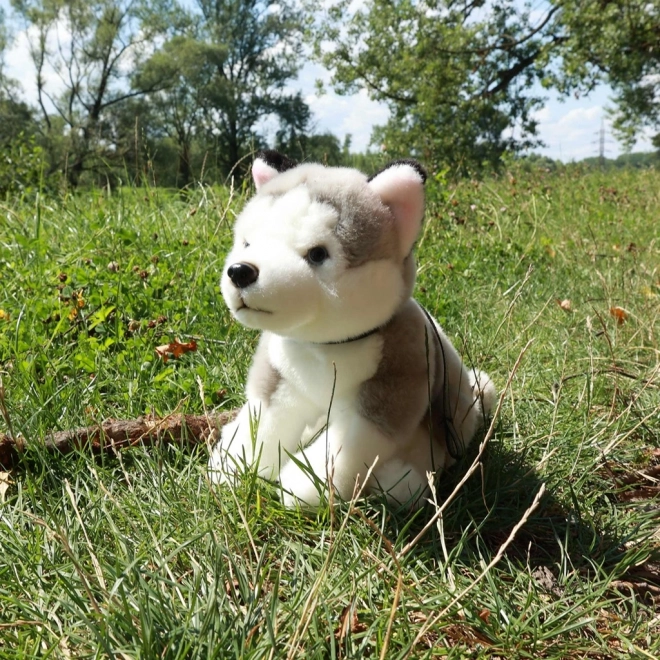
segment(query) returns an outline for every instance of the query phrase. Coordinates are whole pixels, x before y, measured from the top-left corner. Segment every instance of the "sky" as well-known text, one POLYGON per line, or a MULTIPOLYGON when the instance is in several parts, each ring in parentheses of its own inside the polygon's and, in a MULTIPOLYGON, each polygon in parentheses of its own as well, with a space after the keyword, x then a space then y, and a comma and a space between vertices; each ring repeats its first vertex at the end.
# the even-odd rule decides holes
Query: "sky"
MULTIPOLYGON (((601 126, 605 126, 605 155, 612 159, 624 151, 612 135, 605 112, 611 93, 607 86, 601 86, 586 97, 563 100, 555 93, 543 90, 541 94, 548 97, 546 103, 536 114, 539 136, 546 146, 535 148, 535 152, 566 162, 599 155, 599 135, 601 126)), ((352 136, 352 150, 358 152, 368 148, 373 126, 385 123, 389 114, 385 106, 370 99, 365 90, 351 96, 337 96, 328 85, 330 73, 317 64, 309 62, 303 66, 297 82, 291 85, 292 89, 300 90, 313 113, 316 132, 333 132, 342 142, 347 133, 352 136), (325 82, 326 94, 318 95, 315 83, 317 79, 325 82)), ((36 101, 36 88, 34 84, 34 68, 29 57, 27 40, 25 33, 18 32, 5 55, 5 73, 20 82, 24 90, 27 101, 33 105, 36 101)), ((634 150, 643 151, 653 151, 649 135, 637 143, 634 150)), ((8 0, 0 0, 0 7, 8 9, 8 0)), ((53 71, 45 75, 56 76, 53 71)))

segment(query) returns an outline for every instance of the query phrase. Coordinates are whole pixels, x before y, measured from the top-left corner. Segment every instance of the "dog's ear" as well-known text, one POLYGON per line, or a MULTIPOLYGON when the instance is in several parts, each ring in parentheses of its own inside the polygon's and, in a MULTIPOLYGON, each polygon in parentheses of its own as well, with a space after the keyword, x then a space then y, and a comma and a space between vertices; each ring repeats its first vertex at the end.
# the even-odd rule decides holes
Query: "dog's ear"
POLYGON ((296 162, 284 155, 274 150, 263 150, 258 153, 252 167, 252 175, 257 191, 266 183, 278 174, 296 166, 296 162))
POLYGON ((381 171, 369 178, 368 185, 380 198, 383 203, 390 208, 395 218, 403 253, 406 257, 411 250, 420 230, 424 214, 424 186, 427 176, 425 170, 417 161, 406 159, 391 162, 381 171))

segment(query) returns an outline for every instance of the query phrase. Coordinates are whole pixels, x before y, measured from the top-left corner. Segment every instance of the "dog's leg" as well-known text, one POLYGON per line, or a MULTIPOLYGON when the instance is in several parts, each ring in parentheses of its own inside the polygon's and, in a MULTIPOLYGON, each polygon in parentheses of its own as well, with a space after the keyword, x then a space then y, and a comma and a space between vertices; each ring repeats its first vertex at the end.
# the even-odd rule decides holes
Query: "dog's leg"
POLYGON ((283 387, 269 405, 259 400, 248 401, 243 407, 235 420, 223 428, 221 438, 214 448, 209 463, 209 473, 212 480, 220 483, 246 466, 251 467, 258 463, 258 474, 267 479, 277 478, 281 465, 289 460, 289 455, 299 449, 304 431, 310 419, 316 419, 318 412, 310 403, 299 399, 293 391, 286 392, 287 387, 283 387))
POLYGON ((461 364, 461 374, 455 394, 450 392, 450 408, 452 423, 455 429, 465 446, 469 444, 478 430, 483 426, 486 418, 491 412, 496 396, 496 389, 490 378, 483 371, 469 369, 461 364))
POLYGON ((428 480, 411 464, 395 457, 374 469, 374 483, 371 491, 384 493, 389 501, 398 505, 407 504, 412 507, 418 506, 424 501, 423 496, 428 488, 428 480))
POLYGON ((378 427, 355 412, 345 410, 337 419, 332 419, 328 428, 309 446, 296 454, 292 460, 284 466, 280 474, 280 480, 284 493, 284 505, 293 506, 297 503, 312 507, 319 506, 322 494, 326 494, 330 482, 337 493, 345 500, 351 499, 358 480, 362 484, 370 467, 374 464, 377 457, 380 463, 389 459, 396 450, 395 443, 383 433, 378 427))
POLYGON ((443 415, 449 420, 460 444, 465 448, 471 442, 475 434, 491 411, 497 395, 494 384, 485 372, 468 367, 463 362, 461 357, 436 320, 432 318, 440 345, 438 355, 442 368, 442 376, 439 390, 441 397, 447 397, 447 401, 442 404, 443 415))

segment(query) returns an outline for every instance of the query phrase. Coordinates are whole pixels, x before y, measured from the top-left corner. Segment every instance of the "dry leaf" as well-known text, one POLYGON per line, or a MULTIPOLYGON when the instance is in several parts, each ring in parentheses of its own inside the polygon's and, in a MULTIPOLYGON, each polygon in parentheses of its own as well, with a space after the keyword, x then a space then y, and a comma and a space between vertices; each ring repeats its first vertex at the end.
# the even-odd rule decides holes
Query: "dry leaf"
POLYGON ((69 659, 73 657, 70 648, 68 644, 68 637, 64 636, 64 637, 60 639, 58 646, 63 658, 69 659))
POLYGON ((610 315, 614 317, 619 325, 622 325, 628 318, 628 312, 624 309, 618 306, 614 306, 610 308, 610 315))
POLYGON ((478 613, 478 617, 486 624, 490 623, 489 622, 490 617, 491 613, 489 609, 485 608, 484 608, 478 613))
POLYGON ((176 359, 189 352, 193 352, 197 350, 197 343, 193 340, 187 343, 183 343, 176 339, 168 344, 158 346, 155 350, 158 356, 165 362, 167 362, 170 356, 176 359))
POLYGON ((340 621, 339 625, 335 631, 334 635, 337 640, 341 643, 347 634, 350 629, 350 620, 352 608, 352 603, 343 608, 340 617, 340 621))
POLYGON ((641 502, 655 498, 660 495, 660 487, 652 486, 645 486, 622 492, 618 496, 621 502, 641 502))
POLYGON ((409 613, 409 618, 412 623, 422 623, 428 621, 428 616, 424 613, 420 611, 413 611, 409 613))
POLYGON ((538 585, 548 592, 558 596, 562 596, 562 591, 555 576, 548 566, 540 565, 535 568, 532 572, 532 577, 538 585))
POLYGON ((557 299, 556 301, 560 308, 567 312, 572 311, 572 303, 570 299, 565 299, 561 300, 557 299))
POLYGON ((359 622, 358 616, 353 603, 351 603, 343 608, 340 617, 340 622, 334 634, 335 638, 341 643, 347 635, 349 631, 354 634, 365 631, 368 627, 364 624, 359 622))
POLYGON ((246 644, 248 647, 253 637, 258 631, 261 625, 260 623, 253 626, 253 627, 249 632, 246 638, 246 644))
POLYGON ((480 644, 490 646, 493 642, 477 630, 465 624, 452 624, 442 629, 448 642, 453 645, 459 644, 474 648, 475 645, 480 644))

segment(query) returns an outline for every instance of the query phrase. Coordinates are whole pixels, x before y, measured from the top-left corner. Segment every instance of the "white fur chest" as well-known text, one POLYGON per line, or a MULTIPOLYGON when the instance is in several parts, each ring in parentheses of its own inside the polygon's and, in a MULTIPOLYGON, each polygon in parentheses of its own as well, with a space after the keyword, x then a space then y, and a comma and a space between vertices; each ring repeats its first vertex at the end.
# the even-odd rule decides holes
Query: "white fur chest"
POLYGON ((322 411, 327 410, 332 399, 334 407, 355 403, 360 385, 376 374, 382 355, 382 339, 378 334, 361 340, 339 344, 317 344, 297 341, 272 335, 269 345, 269 357, 272 364, 287 382, 305 398, 313 402, 322 411))

